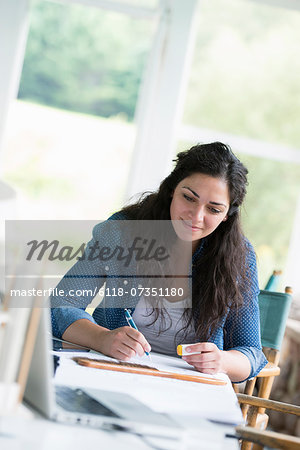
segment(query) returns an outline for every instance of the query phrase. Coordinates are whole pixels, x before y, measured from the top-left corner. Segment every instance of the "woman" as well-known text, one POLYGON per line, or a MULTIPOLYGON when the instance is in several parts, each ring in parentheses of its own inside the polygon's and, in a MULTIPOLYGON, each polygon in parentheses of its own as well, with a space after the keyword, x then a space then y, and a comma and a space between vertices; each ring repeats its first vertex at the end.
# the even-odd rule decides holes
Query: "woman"
MULTIPOLYGON (((109 219, 116 220, 171 220, 173 231, 176 238, 175 254, 180 255, 180 245, 191 240, 192 252, 192 288, 187 278, 174 277, 173 281, 181 294, 171 299, 160 299, 159 307, 153 309, 143 296, 130 297, 132 313, 139 330, 135 330, 127 326, 121 303, 106 297, 91 317, 84 310, 94 295, 52 299, 52 319, 54 335, 97 350, 105 354, 125 361, 137 354, 141 356, 152 349, 174 355, 177 343, 188 343, 187 351, 200 352, 183 358, 201 372, 212 374, 219 372, 227 373, 232 381, 237 382, 256 375, 267 362, 261 350, 259 323, 258 288, 255 254, 251 245, 242 234, 240 223, 240 209, 246 193, 247 170, 226 145, 217 142, 212 144, 198 145, 178 154, 174 170, 161 184, 157 192, 146 195, 135 204, 128 206, 109 219)), ((84 260, 77 263, 58 286, 66 291, 71 287, 89 288, 93 293, 106 282, 106 293, 110 294, 110 286, 134 285, 131 276, 120 279, 116 260, 107 265, 84 260)), ((109 220, 95 227, 90 248, 102 242, 120 242, 118 234, 109 230, 108 225, 113 222, 109 220)), ((182 269, 191 263, 186 257, 178 258, 182 269)), ((126 292, 133 293, 131 288, 126 292)))

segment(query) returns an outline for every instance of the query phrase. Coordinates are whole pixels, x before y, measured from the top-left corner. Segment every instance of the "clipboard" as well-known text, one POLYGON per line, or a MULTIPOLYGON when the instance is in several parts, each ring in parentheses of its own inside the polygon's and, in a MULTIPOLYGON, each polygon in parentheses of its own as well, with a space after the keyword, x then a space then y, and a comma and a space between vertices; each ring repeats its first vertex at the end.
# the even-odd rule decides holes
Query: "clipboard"
POLYGON ((201 375, 194 375, 170 372, 166 371, 162 371, 156 368, 144 365, 136 364, 126 363, 119 361, 111 361, 98 359, 94 359, 85 357, 74 357, 71 359, 78 364, 82 366, 106 370, 135 374, 153 376, 192 382, 223 386, 228 383, 222 379, 206 377, 201 375))

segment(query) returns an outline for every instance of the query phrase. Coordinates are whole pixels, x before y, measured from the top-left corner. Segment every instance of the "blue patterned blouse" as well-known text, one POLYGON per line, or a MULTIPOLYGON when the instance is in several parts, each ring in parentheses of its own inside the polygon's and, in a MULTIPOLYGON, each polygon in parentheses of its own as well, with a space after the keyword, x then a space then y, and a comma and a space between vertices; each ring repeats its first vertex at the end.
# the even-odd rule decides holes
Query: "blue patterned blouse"
MULTIPOLYGON (((58 285, 56 292, 63 289, 65 296, 51 296, 51 311, 52 327, 54 336, 61 338, 65 330, 75 321, 81 319, 87 319, 108 329, 113 329, 127 325, 124 312, 124 307, 131 308, 132 314, 140 298, 141 297, 132 295, 135 290, 138 294, 140 283, 133 273, 129 269, 127 275, 121 276, 117 259, 112 259, 106 262, 100 261, 90 261, 86 259, 76 263, 67 273, 58 285), (94 311, 93 316, 85 311, 104 283, 106 283, 104 292, 108 293, 119 288, 123 290, 124 295, 116 300, 116 297, 105 295, 102 301, 94 311), (72 291, 72 295, 67 294, 72 291), (78 291, 78 295, 74 295, 78 291)), ((252 246, 247 240, 248 256, 247 261, 248 284, 244 291, 244 305, 237 311, 229 309, 224 317, 220 321, 219 326, 209 341, 215 343, 220 350, 238 350, 247 356, 251 365, 251 372, 249 378, 253 377, 266 365, 267 361, 262 351, 260 335, 258 296, 259 291, 257 278, 256 257, 252 246)), ((90 248, 97 242, 100 246, 121 245, 121 237, 117 227, 112 226, 111 220, 125 220, 123 213, 116 213, 106 221, 94 226, 92 240, 86 245, 90 248)), ((193 256, 193 264, 197 258, 202 257, 204 251, 202 243, 193 256)))

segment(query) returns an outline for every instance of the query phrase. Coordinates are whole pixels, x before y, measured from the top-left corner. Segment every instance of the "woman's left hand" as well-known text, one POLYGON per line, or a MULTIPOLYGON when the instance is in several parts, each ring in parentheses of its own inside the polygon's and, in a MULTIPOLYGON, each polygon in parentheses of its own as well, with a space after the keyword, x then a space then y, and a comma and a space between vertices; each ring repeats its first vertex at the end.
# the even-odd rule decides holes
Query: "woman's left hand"
POLYGON ((209 374, 215 374, 224 371, 222 363, 223 361, 223 352, 213 343, 206 342, 200 343, 192 344, 184 348, 186 352, 198 352, 200 353, 190 355, 186 355, 182 356, 185 361, 195 367, 198 371, 209 374))

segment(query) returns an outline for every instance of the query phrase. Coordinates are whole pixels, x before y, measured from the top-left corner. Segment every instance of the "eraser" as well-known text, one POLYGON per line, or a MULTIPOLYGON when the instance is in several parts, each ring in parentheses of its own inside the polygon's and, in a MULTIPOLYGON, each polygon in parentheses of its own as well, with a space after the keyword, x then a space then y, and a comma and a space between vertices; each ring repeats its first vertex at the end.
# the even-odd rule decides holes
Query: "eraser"
POLYGON ((187 355, 200 354, 201 352, 202 351, 188 352, 186 351, 186 347, 187 347, 193 344, 182 344, 177 346, 177 354, 181 356, 187 355))

